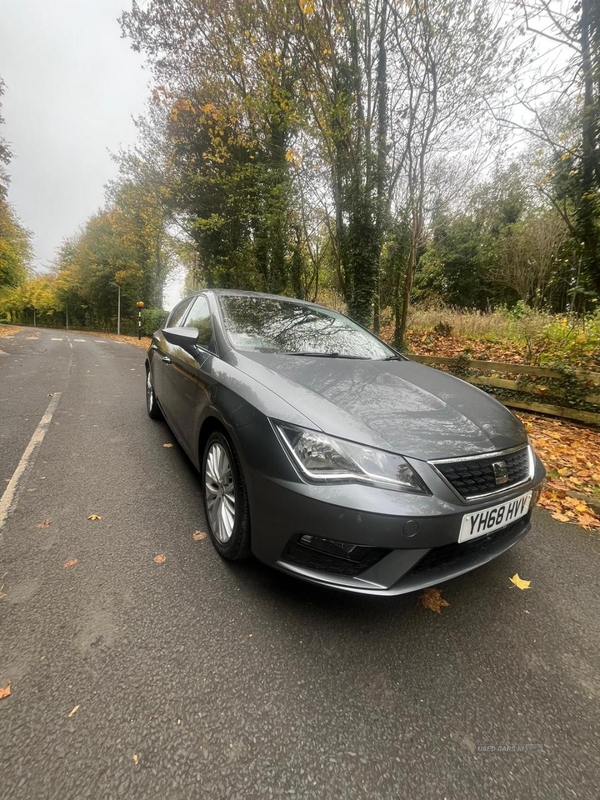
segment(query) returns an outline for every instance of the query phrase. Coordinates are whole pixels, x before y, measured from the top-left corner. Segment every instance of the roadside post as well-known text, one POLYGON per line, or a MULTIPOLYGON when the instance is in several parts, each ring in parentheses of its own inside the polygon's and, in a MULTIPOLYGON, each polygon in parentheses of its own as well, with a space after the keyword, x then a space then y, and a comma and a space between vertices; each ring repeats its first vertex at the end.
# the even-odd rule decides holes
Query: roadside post
POLYGON ((139 301, 135 304, 138 308, 138 340, 141 340, 141 312, 145 305, 143 301, 139 301))
POLYGON ((115 282, 111 282, 111 285, 115 286, 118 290, 118 295, 117 318, 117 335, 120 335, 121 331, 121 289, 120 285, 115 282))

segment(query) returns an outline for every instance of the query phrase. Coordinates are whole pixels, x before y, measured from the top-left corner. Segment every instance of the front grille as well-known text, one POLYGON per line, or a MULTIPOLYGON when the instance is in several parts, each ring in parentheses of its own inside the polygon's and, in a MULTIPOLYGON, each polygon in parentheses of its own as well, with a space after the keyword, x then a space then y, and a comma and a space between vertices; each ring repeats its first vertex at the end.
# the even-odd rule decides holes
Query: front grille
MULTIPOLYGON (((358 547, 351 554, 328 552, 310 546, 303 543, 299 535, 290 540, 280 558, 281 561, 315 571, 350 577, 358 575, 375 564, 390 551, 384 548, 358 547)), ((319 542, 327 541, 320 538, 319 542)))
POLYGON ((527 480, 530 474, 529 453, 528 445, 518 450, 502 455, 489 456, 453 462, 439 463, 435 464, 436 468, 463 498, 472 498, 497 491, 502 491, 527 480), (497 462, 505 462, 509 480, 499 485, 496 481, 493 464, 497 462))
POLYGON ((529 519, 529 515, 518 520, 505 528, 476 539, 462 543, 455 542, 431 549, 411 570, 408 574, 423 573, 441 566, 448 567, 455 565, 462 560, 479 554, 484 556, 486 550, 504 540, 512 537, 516 528, 523 525, 529 519))

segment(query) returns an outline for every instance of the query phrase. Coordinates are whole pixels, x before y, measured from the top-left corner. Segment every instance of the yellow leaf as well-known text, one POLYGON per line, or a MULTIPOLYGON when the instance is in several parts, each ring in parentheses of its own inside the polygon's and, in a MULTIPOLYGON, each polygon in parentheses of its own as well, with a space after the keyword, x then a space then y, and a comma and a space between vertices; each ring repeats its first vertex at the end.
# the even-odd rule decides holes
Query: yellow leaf
POLYGON ((166 443, 162 445, 164 446, 162 447, 167 448, 172 448, 173 446, 173 444, 171 443, 166 443))
POLYGON ((67 569, 77 564, 79 560, 75 559, 71 559, 64 564, 64 568, 67 569))
POLYGON ((197 541, 199 541, 204 540, 207 536, 206 532, 200 531, 196 531, 193 535, 193 539, 197 541))
POLYGON ((133 754, 132 759, 134 764, 137 765, 138 763, 138 756, 137 754, 133 754))
POLYGON ((11 691, 10 684, 4 687, 0 687, 0 699, 3 699, 8 697, 11 695, 11 691))
POLYGON ((440 590, 434 587, 426 588, 420 598, 422 605, 426 608, 436 613, 441 613, 441 608, 450 606, 449 602, 442 598, 440 590))
POLYGON ((87 519, 93 521, 97 520, 101 520, 103 518, 99 515, 95 514, 91 514, 87 519))
POLYGON ((68 717, 69 718, 71 718, 78 710, 80 706, 81 705, 77 705, 69 712, 68 717))
POLYGON ((165 562, 167 557, 163 554, 158 554, 153 559, 156 564, 161 564, 165 562))
POLYGON ((521 579, 517 572, 513 577, 510 578, 511 583, 513 583, 518 589, 525 590, 530 588, 531 581, 521 579))

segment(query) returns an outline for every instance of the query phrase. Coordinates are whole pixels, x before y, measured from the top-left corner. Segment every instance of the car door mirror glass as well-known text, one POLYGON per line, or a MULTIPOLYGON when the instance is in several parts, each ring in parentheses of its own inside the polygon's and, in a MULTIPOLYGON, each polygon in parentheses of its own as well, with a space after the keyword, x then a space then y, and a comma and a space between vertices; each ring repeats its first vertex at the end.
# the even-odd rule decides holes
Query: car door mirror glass
POLYGON ((193 327, 170 327, 168 328, 164 328, 162 332, 166 340, 170 343, 185 348, 189 348, 198 343, 199 331, 193 327))

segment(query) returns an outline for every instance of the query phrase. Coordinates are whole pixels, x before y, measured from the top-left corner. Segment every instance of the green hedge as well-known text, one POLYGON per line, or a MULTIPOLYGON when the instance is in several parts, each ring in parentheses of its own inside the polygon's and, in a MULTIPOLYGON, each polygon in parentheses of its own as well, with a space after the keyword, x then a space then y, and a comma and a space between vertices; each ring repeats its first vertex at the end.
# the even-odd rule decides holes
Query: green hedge
POLYGON ((157 330, 163 326, 168 316, 169 312, 156 308, 144 308, 141 313, 141 326, 143 335, 152 335, 157 330))

